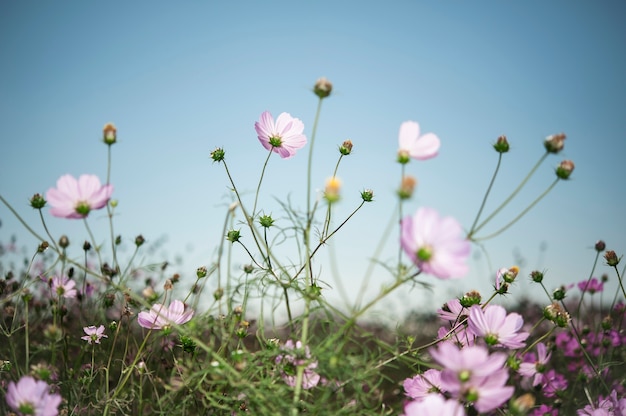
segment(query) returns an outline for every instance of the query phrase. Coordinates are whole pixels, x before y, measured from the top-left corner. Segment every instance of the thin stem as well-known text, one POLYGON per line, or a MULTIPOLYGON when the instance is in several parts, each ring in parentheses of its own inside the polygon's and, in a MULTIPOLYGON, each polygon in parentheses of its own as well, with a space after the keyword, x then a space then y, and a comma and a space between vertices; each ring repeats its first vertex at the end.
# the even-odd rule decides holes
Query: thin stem
POLYGON ((100 249, 97 245, 95 241, 95 239, 91 230, 89 226, 86 218, 83 219, 83 220, 88 233, 90 237, 91 242, 98 257, 100 269, 101 269, 103 264, 102 261, 100 253, 100 249))
POLYGON ((254 218, 256 213, 256 211, 257 203, 260 192, 261 185, 263 180, 265 171, 269 160, 273 152, 274 147, 272 146, 270 150, 263 166, 259 181, 256 192, 254 206, 253 205, 252 216, 252 222, 254 218))
MULTIPOLYGON (((117 261, 115 241, 114 230, 113 218, 113 214, 111 205, 107 201, 106 207, 107 211, 107 215, 109 220, 110 238, 112 251, 113 261, 113 270, 118 271, 119 266, 117 261)), ((109 185, 110 183, 112 154, 111 153, 111 145, 108 145, 107 160, 107 171, 106 184, 109 185)))
MULTIPOLYGON (((400 275, 402 264, 402 246, 401 242, 402 234, 403 205, 404 199, 400 196, 398 207, 398 225, 399 229, 398 238, 399 243, 398 246, 398 255, 396 272, 398 273, 398 278, 400 275)), ((401 164, 401 183, 404 178, 405 174, 405 164, 401 164)))
POLYGON ((473 229, 472 235, 467 236, 471 238, 473 234, 480 230, 482 228, 510 202, 519 192, 528 181, 542 163, 547 157, 549 153, 547 152, 543 154, 543 155, 518 186, 508 198, 490 215, 479 225, 473 229))
POLYGON ((318 104, 315 117, 314 122, 312 129, 311 137, 309 149, 307 171, 307 216, 310 222, 311 213, 310 209, 311 205, 311 178, 313 154, 314 143, 315 141, 318 122, 321 111, 321 107, 323 99, 319 98, 318 104))
POLYGON ((559 181, 561 179, 557 178, 547 189, 528 206, 517 216, 511 221, 506 225, 497 231, 487 236, 479 238, 472 238, 471 241, 481 241, 489 239, 494 237, 500 234, 506 230, 514 224, 520 219, 531 209, 544 197, 550 192, 559 181))
POLYGON ((494 183, 500 167, 503 153, 499 153, 498 161, 494 172, 486 192, 484 196, 480 207, 478 211, 475 219, 470 229, 468 236, 472 236, 477 223, 481 215, 484 208, 489 195, 494 183))

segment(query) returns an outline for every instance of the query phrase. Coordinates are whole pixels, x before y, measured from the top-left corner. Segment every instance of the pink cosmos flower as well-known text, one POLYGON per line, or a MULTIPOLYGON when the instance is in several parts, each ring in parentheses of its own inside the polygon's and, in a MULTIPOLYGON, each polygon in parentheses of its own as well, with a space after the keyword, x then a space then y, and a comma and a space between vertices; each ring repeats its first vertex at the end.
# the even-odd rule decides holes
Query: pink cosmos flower
POLYGON ((443 396, 432 394, 419 401, 416 400, 405 404, 403 416, 465 416, 466 414, 463 405, 457 401, 453 400, 446 400, 443 396))
POLYGON ((490 355, 486 348, 481 346, 471 346, 460 349, 451 343, 441 343, 437 349, 430 348, 430 353, 434 360, 444 367, 441 373, 441 384, 442 390, 447 392, 453 398, 470 403, 481 413, 489 412, 499 407, 512 396, 514 388, 506 385, 509 376, 508 370, 503 366, 507 359, 507 354, 497 352, 490 355))
POLYGON ((86 341, 90 344, 93 342, 100 344, 101 337, 107 338, 109 337, 103 333, 105 329, 103 325, 98 326, 100 327, 90 326, 82 328, 86 334, 86 335, 80 338, 86 341))
POLYGON ((413 399, 420 399, 425 397, 430 394, 438 394, 441 390, 440 382, 441 378, 441 371, 434 369, 430 369, 422 374, 417 375, 412 378, 408 378, 404 380, 403 385, 406 395, 413 399))
POLYGON ((296 384, 297 372, 297 366, 305 366, 303 376, 302 389, 310 389, 316 386, 320 381, 321 377, 315 370, 318 364, 317 361, 311 359, 311 355, 308 346, 303 348, 300 340, 295 343, 291 340, 287 340, 283 347, 285 354, 278 355, 275 360, 276 364, 280 365, 282 372, 281 376, 287 385, 293 388, 296 384))
POLYGON ((172 323, 181 325, 189 321, 193 316, 195 312, 191 309, 185 311, 185 306, 183 302, 179 300, 174 300, 168 308, 161 304, 154 304, 148 313, 144 311, 139 313, 137 320, 140 326, 150 329, 162 329, 169 328, 172 323))
POLYGON ((407 156, 419 160, 424 160, 432 158, 436 156, 440 147, 440 139, 433 133, 428 133, 420 136, 420 132, 419 123, 412 121, 406 121, 401 124, 399 132, 399 151, 398 153, 399 159, 403 159, 408 161, 407 156))
POLYGON ((287 159, 295 155, 296 151, 304 147, 307 142, 307 138, 303 133, 304 125, 300 119, 294 118, 288 113, 285 112, 281 113, 275 122, 269 110, 262 113, 259 121, 255 122, 255 128, 259 140, 264 147, 277 153, 283 158, 287 159))
POLYGON ((50 213, 54 216, 64 218, 79 219, 87 217, 90 211, 102 208, 106 205, 111 196, 113 189, 113 185, 106 185, 102 186, 97 176, 93 175, 81 175, 77 181, 72 175, 65 175, 57 180, 57 188, 52 188, 47 191, 46 197, 51 206, 50 213))
POLYGON ((583 292, 588 292, 589 294, 593 294, 597 292, 602 292, 603 288, 603 282, 599 281, 596 277, 593 277, 589 280, 583 280, 577 284, 578 288, 583 292))
POLYGON ((499 305, 488 305, 483 309, 478 305, 473 305, 470 309, 468 320, 468 329, 475 335, 483 338, 488 345, 494 345, 503 346, 513 349, 519 348, 525 345, 525 341, 528 337, 529 333, 519 331, 523 325, 523 320, 522 316, 516 313, 511 313, 507 315, 505 308, 499 305))
POLYGON ((435 276, 441 279, 456 278, 464 276, 468 269, 466 261, 470 253, 470 243, 463 236, 463 232, 459 223, 452 217, 441 218, 435 210, 430 208, 419 208, 414 215, 405 217, 401 223, 401 246, 413 262, 424 272, 435 276))
POLYGON ((77 290, 75 288, 75 282, 67 277, 63 276, 54 276, 52 279, 52 289, 59 297, 62 296, 65 298, 75 298, 77 294, 77 290))
POLYGON ((59 394, 50 394, 50 387, 46 382, 36 380, 32 377, 28 376, 23 376, 17 383, 11 382, 8 387, 6 395, 6 402, 14 411, 21 415, 48 416, 58 416, 58 408, 62 399, 59 394))
POLYGON ((437 311, 439 318, 452 324, 459 323, 461 320, 462 315, 467 315, 468 311, 465 307, 461 305, 460 301, 457 297, 447 302, 439 309, 437 311))
POLYGON ((535 360, 533 353, 533 359, 530 361, 521 362, 518 372, 524 377, 531 378, 533 379, 533 386, 541 384, 543 380, 543 374, 546 370, 546 366, 550 359, 551 354, 543 343, 537 343, 537 355, 535 360))

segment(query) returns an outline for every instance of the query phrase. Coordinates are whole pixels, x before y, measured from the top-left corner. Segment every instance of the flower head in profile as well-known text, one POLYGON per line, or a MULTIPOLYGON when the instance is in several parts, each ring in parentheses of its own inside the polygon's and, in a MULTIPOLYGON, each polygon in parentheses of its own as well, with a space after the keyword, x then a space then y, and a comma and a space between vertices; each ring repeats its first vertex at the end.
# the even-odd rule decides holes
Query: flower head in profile
POLYGON ((49 189, 46 194, 46 199, 51 206, 50 213, 54 216, 64 218, 79 219, 87 217, 90 211, 102 208, 106 205, 110 198, 113 191, 113 185, 101 185, 100 181, 96 175, 82 175, 77 179, 70 175, 65 175, 58 179, 56 188, 49 189))
POLYGON ((54 276, 51 281, 51 285, 53 292, 57 294, 59 297, 70 298, 75 298, 77 294, 77 290, 75 288, 75 282, 67 277, 63 276, 54 276))
POLYGON ((269 111, 266 111, 261 114, 259 121, 255 122, 255 127, 260 143, 267 149, 276 152, 283 158, 289 158, 295 155, 296 151, 304 147, 307 142, 307 137, 303 134, 304 124, 300 119, 294 118, 288 113, 282 112, 275 121, 269 111))
POLYGON ((421 208, 412 216, 408 216, 403 219, 401 225, 401 246, 413 262, 424 272, 442 279, 464 277, 468 267, 466 261, 470 253, 470 243, 463 236, 463 232, 459 223, 453 217, 445 217, 441 218, 436 210, 429 208, 421 208))
POLYGON ((293 387, 296 385, 297 371, 298 366, 304 366, 302 388, 307 389, 313 388, 320 382, 321 378, 319 374, 315 371, 318 365, 317 361, 312 359, 308 346, 303 347, 301 340, 295 343, 291 340, 287 340, 282 348, 284 353, 276 357, 275 361, 280 367, 282 371, 281 376, 287 385, 293 387))
POLYGON ((401 124, 399 132, 399 141, 398 162, 403 164, 408 163, 409 158, 420 160, 425 160, 437 156, 440 145, 440 139, 433 133, 427 133, 420 136, 420 132, 419 123, 412 121, 407 121, 401 124))
POLYGON ((455 400, 446 400, 443 396, 431 394, 424 399, 419 401, 415 400, 406 404, 404 408, 404 412, 402 416, 439 416, 443 415, 452 416, 465 416, 466 414, 464 407, 462 404, 455 400))
POLYGON ((183 302, 179 300, 174 300, 168 308, 162 304, 154 304, 148 312, 144 311, 139 313, 137 320, 140 326, 150 329, 164 329, 169 328, 173 324, 181 325, 189 321, 193 316, 195 312, 191 309, 185 310, 185 306, 183 302))
POLYGON ((98 326, 100 327, 92 326, 88 326, 83 328, 86 335, 80 338, 86 341, 90 344, 95 343, 100 344, 101 337, 107 338, 109 337, 103 333, 105 329, 103 325, 98 326))
POLYGON ((8 387, 6 395, 6 401, 9 406, 20 415, 49 416, 54 416, 58 415, 58 408, 62 399, 59 394, 51 394, 49 385, 43 381, 39 381, 29 376, 23 376, 17 383, 11 382, 8 387))

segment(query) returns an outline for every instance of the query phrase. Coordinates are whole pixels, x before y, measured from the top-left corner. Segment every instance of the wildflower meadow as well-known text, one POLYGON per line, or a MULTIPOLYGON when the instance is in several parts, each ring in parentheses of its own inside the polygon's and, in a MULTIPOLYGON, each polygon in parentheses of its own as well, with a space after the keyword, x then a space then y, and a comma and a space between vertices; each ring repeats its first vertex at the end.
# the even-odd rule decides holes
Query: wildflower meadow
POLYGON ((249 127, 248 147, 206 145, 206 169, 218 171, 230 202, 219 219, 223 232, 210 237, 217 248, 209 263, 174 273, 162 259, 138 260, 147 243, 143 235, 133 236, 134 252, 122 254, 119 249, 125 231, 116 229, 116 190, 125 184, 111 182, 116 152, 124 152, 123 130, 108 122, 102 130, 102 159, 108 168, 106 178, 88 173, 41 179, 46 193, 23 195, 30 205, 0 197, 1 203, 39 243, 24 257, 14 248, 21 240, 0 242, 0 414, 7 415, 406 415, 626 415, 626 355, 624 265, 621 254, 601 241, 580 241, 581 248, 594 244, 587 274, 575 285, 556 285, 548 269, 522 274, 518 265, 495 262, 491 291, 460 293, 435 310, 419 310, 394 324, 370 322, 368 313, 399 292, 429 291, 446 279, 462 279, 469 273, 471 252, 481 250, 481 240, 496 238, 520 221, 558 185, 575 192, 575 162, 558 158, 567 143, 566 134, 551 132, 536 141, 537 161, 531 160, 506 199, 488 204, 504 158, 516 156, 505 135, 496 138, 484 149, 485 159, 493 164, 493 176, 477 187, 485 191, 464 208, 475 210, 473 223, 466 224, 428 204, 428 195, 420 195, 420 204, 409 206, 419 188, 411 169, 417 163, 423 170, 447 143, 434 132, 422 131, 417 121, 407 120, 378 142, 382 168, 397 170, 395 201, 378 200, 376 189, 348 189, 342 185, 342 161, 358 156, 359 140, 340 139, 332 156, 315 149, 317 126, 324 122, 323 102, 333 98, 333 84, 321 77, 310 91, 312 114, 294 114, 265 111, 255 120, 240 120, 249 127), (321 256, 340 232, 372 204, 388 204, 391 228, 370 239, 371 251, 361 259, 387 282, 374 295, 349 305, 336 302, 321 256), (307 166, 303 201, 290 198, 291 189, 264 188, 268 166, 292 158, 307 166), (515 202, 519 212, 488 234, 483 227, 510 205, 542 164, 554 165, 554 176, 546 190, 531 201, 515 202), (260 172, 253 183, 238 183, 228 155, 255 151, 260 172), (85 225, 81 234, 53 233, 47 223, 51 216, 85 225), (531 301, 515 293, 518 280, 529 279, 544 295, 531 301), (320 178, 311 173, 318 158, 336 158, 335 168, 320 178), (95 211, 107 217, 109 233, 97 236, 89 225, 95 211), (37 210, 41 222, 31 224, 23 219, 24 210, 37 210), (271 193, 281 211, 263 205, 271 193), (379 255, 385 247, 395 253, 392 259, 379 255), (338 214, 338 205, 351 207, 348 215, 338 214), (608 282, 617 282, 614 293, 605 290, 608 282))

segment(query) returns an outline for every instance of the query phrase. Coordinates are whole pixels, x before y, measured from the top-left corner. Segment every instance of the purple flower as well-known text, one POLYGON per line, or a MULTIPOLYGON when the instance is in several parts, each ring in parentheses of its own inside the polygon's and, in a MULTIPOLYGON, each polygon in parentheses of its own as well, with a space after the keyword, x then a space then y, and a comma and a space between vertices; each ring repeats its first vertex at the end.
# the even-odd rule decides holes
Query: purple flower
POLYGON ((533 386, 540 385, 543 381, 543 374, 546 368, 545 368, 551 357, 551 353, 547 351, 545 344, 541 343, 537 343, 537 356, 534 360, 534 353, 532 362, 525 361, 521 363, 518 372, 524 377, 533 378, 533 386))
POLYGON ((419 123, 412 121, 406 121, 401 124, 399 132, 399 148, 398 157, 399 161, 403 161, 408 162, 408 157, 419 160, 424 160, 432 158, 436 156, 440 147, 440 140, 434 133, 427 133, 421 136, 420 133, 419 123))
POLYGON ((441 389, 450 394, 452 398, 465 401, 472 404, 481 413, 489 412, 499 407, 512 396, 514 388, 506 385, 509 376, 508 371, 504 366, 507 356, 506 354, 497 352, 490 355, 487 349, 481 346, 471 346, 460 349, 451 343, 441 343, 437 349, 430 348, 430 353, 434 360, 444 367, 441 373, 441 389))
POLYGON ((11 382, 8 387, 6 395, 6 401, 9 406, 20 415, 49 416, 54 416, 58 415, 58 408, 62 399, 59 394, 50 394, 50 389, 48 384, 43 381, 39 381, 29 376, 23 376, 17 383, 11 382))
POLYGON ((443 396, 432 394, 419 401, 413 401, 405 404, 403 416, 465 416, 466 414, 463 405, 457 401, 453 400, 446 400, 443 396))
POLYGON ((597 292, 602 292, 603 288, 603 282, 599 281, 596 277, 592 277, 591 279, 582 281, 577 284, 578 288, 583 292, 588 292, 589 294, 593 294, 597 292))
POLYGON ((75 298, 77 294, 77 290, 75 288, 75 282, 67 277, 63 276, 54 276, 52 279, 52 289, 59 297, 63 296, 65 298, 75 298))
POLYGON ((308 346, 303 348, 301 341, 295 343, 291 340, 287 340, 283 347, 284 354, 277 356, 275 360, 276 364, 280 365, 282 372, 281 376, 287 385, 293 388, 296 384, 297 374, 297 367, 304 366, 302 389, 309 389, 315 387, 320 381, 321 377, 315 370, 318 364, 317 361, 311 359, 311 355, 308 346))
POLYGON ((90 211, 102 208, 106 205, 111 196, 113 189, 113 185, 106 185, 102 186, 97 176, 93 175, 81 175, 77 181, 72 175, 65 175, 57 180, 57 188, 52 188, 47 191, 46 198, 51 206, 50 213, 54 216, 64 218, 80 219, 87 217, 90 211))
POLYGON ((458 222, 452 217, 441 218, 435 210, 430 208, 420 208, 414 215, 405 217, 401 223, 401 246, 413 262, 424 272, 442 279, 463 277, 467 271, 466 261, 470 253, 470 243, 464 238, 462 229, 458 222))
POLYGON ((303 134, 304 126, 301 120, 294 118, 288 113, 282 112, 275 121, 269 111, 262 112, 259 122, 255 122, 255 128, 259 140, 264 147, 277 153, 283 158, 289 158, 295 155, 296 151, 304 147, 307 142, 306 136, 303 134))
POLYGON ((542 391, 546 397, 556 397, 558 392, 563 392, 567 388, 568 384, 566 377, 552 369, 547 372, 544 376, 542 382, 542 391))
POLYGON ((519 332, 523 324, 523 320, 522 316, 516 313, 506 314, 506 309, 499 305, 487 305, 484 310, 478 305, 473 305, 470 309, 468 320, 468 329, 475 335, 483 338, 488 345, 492 345, 504 346, 511 349, 519 348, 525 345, 525 341, 528 337, 530 333, 524 332, 519 332))
POLYGON ((144 311, 139 313, 137 320, 140 326, 150 329, 162 329, 169 328, 172 323, 175 324, 181 325, 189 321, 193 316, 195 312, 191 309, 185 311, 185 306, 183 302, 179 300, 174 300, 168 308, 161 304, 154 304, 148 313, 144 311))
POLYGON ((413 399, 420 399, 425 397, 430 394, 438 394, 441 390, 440 382, 441 376, 441 371, 434 369, 430 369, 422 374, 417 375, 412 378, 405 379, 403 385, 406 395, 413 399))
POLYGON ((109 337, 103 333, 105 329, 103 325, 98 326, 100 327, 90 326, 84 327, 83 329, 86 335, 80 338, 86 341, 90 344, 93 342, 100 344, 101 337, 107 338, 109 337))

